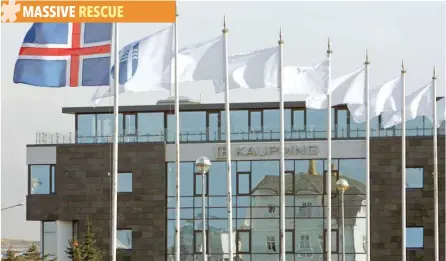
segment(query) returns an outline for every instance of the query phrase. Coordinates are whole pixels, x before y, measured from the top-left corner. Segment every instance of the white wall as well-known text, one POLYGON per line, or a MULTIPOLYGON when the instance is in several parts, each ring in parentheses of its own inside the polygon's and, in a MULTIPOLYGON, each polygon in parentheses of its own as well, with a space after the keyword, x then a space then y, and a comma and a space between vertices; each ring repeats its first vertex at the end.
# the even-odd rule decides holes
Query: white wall
POLYGON ((36 146, 34 147, 27 147, 26 156, 26 160, 27 164, 56 164, 56 146, 36 146))
POLYGON ((51 226, 51 231, 56 233, 49 235, 45 235, 45 231, 41 230, 41 238, 43 241, 41 252, 52 255, 52 258, 56 257, 58 261, 70 261, 65 251, 68 245, 68 240, 72 240, 72 221, 55 221, 55 226, 51 226))

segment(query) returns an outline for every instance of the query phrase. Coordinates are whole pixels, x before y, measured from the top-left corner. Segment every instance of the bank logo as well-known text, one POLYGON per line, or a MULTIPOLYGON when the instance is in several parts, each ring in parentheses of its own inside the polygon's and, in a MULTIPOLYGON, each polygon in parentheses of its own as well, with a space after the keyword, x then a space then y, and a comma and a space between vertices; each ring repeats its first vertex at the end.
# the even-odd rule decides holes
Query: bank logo
POLYGON ((11 23, 15 21, 16 21, 17 17, 16 15, 20 10, 21 5, 19 4, 15 4, 15 0, 9 0, 9 2, 7 3, 3 3, 1 9, 2 14, 1 18, 2 22, 6 22, 8 21, 11 23))

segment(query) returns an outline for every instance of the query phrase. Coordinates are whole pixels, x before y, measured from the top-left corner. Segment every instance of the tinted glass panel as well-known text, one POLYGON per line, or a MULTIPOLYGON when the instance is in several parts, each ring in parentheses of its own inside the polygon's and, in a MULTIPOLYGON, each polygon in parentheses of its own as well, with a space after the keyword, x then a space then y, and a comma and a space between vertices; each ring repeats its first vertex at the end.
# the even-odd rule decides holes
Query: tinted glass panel
POLYGON ((95 142, 96 130, 96 115, 92 114, 78 114, 77 117, 77 142, 80 143, 93 143, 95 142))
POLYGON ((50 180, 50 165, 31 165, 30 168, 30 193, 33 194, 50 194, 50 187, 51 189, 50 180))
POLYGON ((132 173, 119 173, 118 176, 118 192, 132 192, 132 173))
POLYGON ((150 142, 157 141, 164 141, 164 113, 160 112, 155 112, 153 113, 138 113, 138 129, 139 141, 143 142, 152 141, 150 142))
POLYGON ((113 132, 113 115, 111 114, 97 114, 97 142, 102 143, 106 143, 111 141, 111 139, 113 132))

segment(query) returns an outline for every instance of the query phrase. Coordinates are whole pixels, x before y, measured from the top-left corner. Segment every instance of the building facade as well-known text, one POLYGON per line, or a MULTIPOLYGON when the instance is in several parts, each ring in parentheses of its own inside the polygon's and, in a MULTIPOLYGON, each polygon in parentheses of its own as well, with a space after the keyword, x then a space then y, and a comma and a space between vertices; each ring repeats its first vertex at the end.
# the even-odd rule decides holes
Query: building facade
MULTIPOLYGON (((207 252, 210 261, 228 260, 228 231, 232 230, 235 236, 233 244, 237 260, 250 261, 279 260, 280 245, 279 240, 279 103, 231 104, 233 227, 227 228, 225 121, 224 104, 181 104, 180 111, 181 162, 180 167, 181 184, 180 237, 181 261, 193 261, 202 259, 202 212, 206 213, 207 252), (202 175, 196 171, 193 162, 201 155, 207 156, 213 163, 202 188, 202 175), (206 195, 206 205, 203 209, 201 195, 206 195)), ((286 249, 287 261, 323 261, 326 256, 326 230, 332 230, 332 261, 342 260, 341 219, 345 221, 345 249, 346 261, 366 261, 366 189, 364 124, 354 124, 345 105, 332 108, 332 166, 327 165, 326 134, 326 110, 309 110, 300 102, 285 103, 286 175, 286 249), (345 215, 341 216, 341 198, 334 185, 339 178, 345 178, 351 186, 344 196, 345 215), (328 196, 332 198, 332 228, 326 226, 326 204, 328 196), (327 167, 332 169, 332 195, 325 195, 327 167)), ((28 181, 27 220, 40 221, 42 252, 56 255, 59 261, 68 260, 65 253, 69 240, 82 235, 87 219, 91 221, 99 246, 104 249, 104 260, 108 259, 110 238, 112 145, 112 108, 108 107, 83 108, 64 108, 63 112, 75 115, 75 129, 72 134, 37 133, 36 144, 27 146, 28 181)), ((120 108, 120 128, 118 192, 118 260, 174 260, 176 168, 175 163, 175 123, 174 106, 167 104, 144 106, 124 106, 120 108)), ((401 258, 401 129, 397 126, 390 129, 381 129, 379 117, 371 122, 371 260, 393 261, 401 258)), ((433 179, 432 125, 426 118, 420 117, 407 123, 407 251, 409 260, 433 260, 434 252, 433 179)), ((440 130, 438 146, 440 186, 440 231, 444 231, 445 145, 443 124, 440 130)), ((444 233, 440 233, 440 246, 445 244, 444 233)), ((441 259, 445 255, 442 246, 441 259)))

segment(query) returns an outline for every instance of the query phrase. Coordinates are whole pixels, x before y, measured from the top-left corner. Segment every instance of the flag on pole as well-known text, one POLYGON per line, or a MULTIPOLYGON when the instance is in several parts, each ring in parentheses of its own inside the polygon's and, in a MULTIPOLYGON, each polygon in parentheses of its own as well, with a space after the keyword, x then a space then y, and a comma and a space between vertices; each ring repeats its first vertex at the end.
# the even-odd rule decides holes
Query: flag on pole
MULTIPOLYGON (((412 120, 420 116, 426 116, 433 123, 433 101, 433 86, 433 82, 428 83, 428 84, 406 97, 406 107, 405 105, 406 121, 412 120)), ((401 123, 402 121, 402 112, 403 108, 397 107, 397 112, 383 112, 381 116, 382 126, 386 129, 401 123)))
MULTIPOLYGON (((365 68, 363 67, 350 73, 332 80, 331 85, 331 90, 328 90, 331 95, 332 106, 343 104, 364 104, 364 90, 365 72, 365 68)), ((316 92, 308 96, 306 100, 306 107, 313 109, 324 109, 328 107, 327 98, 328 98, 326 93, 316 92)))
POLYGON ((110 57, 112 30, 112 24, 106 23, 34 23, 25 35, 15 66, 13 78, 14 83, 20 83, 42 87, 56 87, 101 86, 109 86, 110 57))
MULTIPOLYGON (((385 83, 377 88, 371 89, 369 98, 370 104, 370 112, 369 119, 372 119, 380 115, 385 111, 396 111, 396 107, 401 106, 401 100, 400 95, 402 76, 398 76, 398 77, 392 80, 385 83)), ((348 104, 347 106, 350 112, 352 119, 357 123, 362 123, 366 121, 365 110, 365 104, 348 104)))
POLYGON ((441 100, 437 101, 437 121, 436 125, 438 129, 446 120, 446 105, 445 107, 446 102, 446 98, 442 98, 441 100))
MULTIPOLYGON (((277 78, 278 80, 278 68, 279 46, 274 46, 276 47, 267 48, 248 53, 233 55, 228 58, 228 65, 229 85, 230 89, 243 88, 255 89, 262 88, 278 88, 277 78)), ((225 91, 225 85, 222 78, 220 79, 214 80, 215 91, 218 93, 225 91)))
MULTIPOLYGON (((137 92, 159 90, 163 89, 161 82, 168 82, 171 77, 170 74, 166 79, 166 70, 170 71, 170 67, 173 56, 173 26, 170 26, 138 41, 132 43, 126 46, 120 51, 119 74, 119 80, 120 84, 119 89, 120 93, 129 92, 137 92)), ((97 103, 103 98, 113 96, 113 88, 108 87, 106 88, 98 88, 92 98, 93 102, 97 103)), ((111 72, 114 79, 114 65, 111 72)))
POLYGON ((284 66, 283 71, 284 77, 283 82, 284 94, 313 95, 317 93, 324 93, 326 86, 326 80, 328 76, 328 60, 326 59, 318 65, 314 66, 284 66))

